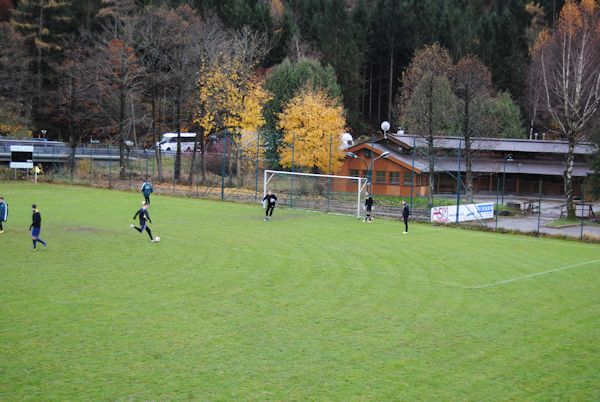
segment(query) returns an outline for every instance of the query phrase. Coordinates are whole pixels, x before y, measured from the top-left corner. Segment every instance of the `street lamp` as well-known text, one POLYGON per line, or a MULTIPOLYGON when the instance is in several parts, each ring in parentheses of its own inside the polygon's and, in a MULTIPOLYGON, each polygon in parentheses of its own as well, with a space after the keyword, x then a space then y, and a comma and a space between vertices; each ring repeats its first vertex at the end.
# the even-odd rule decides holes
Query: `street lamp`
POLYGON ((47 130, 43 129, 41 130, 40 131, 43 137, 41 138, 46 138, 46 136, 47 130))
POLYGON ((123 143, 126 145, 127 155, 127 168, 129 171, 130 165, 130 152, 131 148, 134 144, 131 140, 127 140, 123 143))
POLYGON ((387 132, 390 128, 390 123, 387 121, 383 121, 381 124, 381 129, 383 130, 384 134, 384 139, 387 139, 387 132))
POLYGON ((502 189, 502 193, 501 204, 504 205, 505 185, 506 166, 507 162, 513 162, 514 160, 512 154, 506 154, 504 158, 503 167, 503 172, 502 189))

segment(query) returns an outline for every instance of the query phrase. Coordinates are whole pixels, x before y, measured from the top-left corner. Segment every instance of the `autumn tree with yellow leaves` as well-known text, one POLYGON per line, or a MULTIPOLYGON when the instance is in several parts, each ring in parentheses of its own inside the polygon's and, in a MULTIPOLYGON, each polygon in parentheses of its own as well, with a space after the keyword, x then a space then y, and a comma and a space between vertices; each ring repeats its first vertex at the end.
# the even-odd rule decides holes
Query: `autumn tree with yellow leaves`
MULTIPOLYGON (((263 87, 263 82, 256 75, 256 68, 268 49, 265 38, 249 30, 242 30, 225 39, 222 46, 216 51, 206 52, 201 61, 198 86, 199 90, 197 116, 195 122, 201 128, 202 136, 209 133, 224 130, 229 134, 227 142, 232 148, 228 150, 230 171, 235 158, 238 175, 238 185, 242 185, 242 156, 256 157, 256 151, 259 139, 259 130, 264 124, 263 107, 272 97, 263 87)), ((203 143, 201 140, 201 169, 203 182, 205 178, 203 143)), ((233 175, 229 175, 230 185, 233 175)))
POLYGON ((341 134, 345 131, 346 123, 342 107, 334 100, 326 95, 323 91, 306 88, 298 93, 285 107, 283 111, 278 115, 279 119, 278 128, 284 132, 283 143, 280 153, 280 162, 283 167, 300 166, 313 170, 330 173, 335 172, 341 167, 341 162, 344 157, 344 152, 341 146, 341 134))

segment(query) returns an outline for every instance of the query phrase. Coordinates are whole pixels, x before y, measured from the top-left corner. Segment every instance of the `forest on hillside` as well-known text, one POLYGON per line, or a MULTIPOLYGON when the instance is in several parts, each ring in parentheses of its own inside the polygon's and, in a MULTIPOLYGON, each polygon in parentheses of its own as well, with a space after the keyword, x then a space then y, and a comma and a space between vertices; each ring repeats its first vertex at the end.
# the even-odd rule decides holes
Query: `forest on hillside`
POLYGON ((392 131, 400 128, 419 135, 459 135, 467 139, 480 136, 527 138, 538 132, 574 143, 597 139, 600 96, 600 10, 595 0, 0 0, 0 135, 45 137, 75 144, 95 139, 119 144, 122 155, 126 139, 145 147, 154 144, 163 132, 195 131, 201 133, 200 148, 211 134, 229 131, 239 155, 252 147, 263 151, 271 167, 285 167, 291 141, 316 144, 304 152, 309 154, 306 169, 327 170, 318 154, 333 134, 348 130, 357 140, 378 131, 382 120, 390 121, 392 131))
MULTIPOLYGON (((204 20, 217 21, 222 29, 235 31, 246 27, 267 37, 269 50, 259 64, 267 70, 287 59, 296 60, 304 57, 317 60, 324 66, 332 66, 340 88, 349 128, 355 135, 383 120, 394 120, 393 105, 402 85, 402 73, 416 50, 425 45, 437 42, 449 51, 455 61, 469 54, 476 55, 489 68, 495 89, 508 92, 526 114, 524 85, 529 58, 529 51, 538 32, 545 26, 552 26, 562 5, 563 0, 544 0, 533 3, 523 0, 232 0, 138 0, 134 1, 72 0, 49 1, 39 0, 0 0, 0 19, 9 21, 23 43, 11 57, 9 63, 27 64, 28 80, 33 87, 28 89, 27 96, 37 98, 25 124, 34 130, 42 126, 55 136, 65 136, 65 126, 51 116, 56 116, 52 91, 60 84, 60 69, 70 57, 69 44, 106 30, 107 9, 117 4, 126 13, 140 13, 147 7, 163 7, 174 9, 185 3, 204 20)), ((3 35, 13 35, 4 28, 3 35)))

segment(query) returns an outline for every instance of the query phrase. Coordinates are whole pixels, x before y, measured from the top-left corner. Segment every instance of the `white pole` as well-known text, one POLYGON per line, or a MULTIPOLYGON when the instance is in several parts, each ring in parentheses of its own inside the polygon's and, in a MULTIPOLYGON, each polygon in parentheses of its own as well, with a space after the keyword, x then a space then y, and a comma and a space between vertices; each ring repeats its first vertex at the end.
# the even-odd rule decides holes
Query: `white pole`
POLYGON ((361 199, 360 199, 362 187, 362 178, 359 177, 358 179, 357 196, 357 219, 361 218, 360 217, 360 209, 361 199))
POLYGON ((267 170, 264 170, 263 187, 263 200, 266 195, 267 187, 267 170))

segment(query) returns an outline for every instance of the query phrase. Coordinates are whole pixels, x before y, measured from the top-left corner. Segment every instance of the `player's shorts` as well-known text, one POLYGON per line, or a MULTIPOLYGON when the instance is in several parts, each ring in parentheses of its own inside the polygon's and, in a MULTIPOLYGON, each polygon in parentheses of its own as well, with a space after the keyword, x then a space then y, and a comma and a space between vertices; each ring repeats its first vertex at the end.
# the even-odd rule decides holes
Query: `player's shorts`
POLYGON ((142 223, 140 223, 140 231, 143 232, 145 230, 146 226, 147 226, 145 221, 142 223))
POLYGON ((367 206, 366 209, 367 212, 371 212, 372 208, 371 206, 367 206))
POLYGON ((31 233, 32 237, 39 237, 41 230, 41 228, 39 227, 33 227, 31 233))

